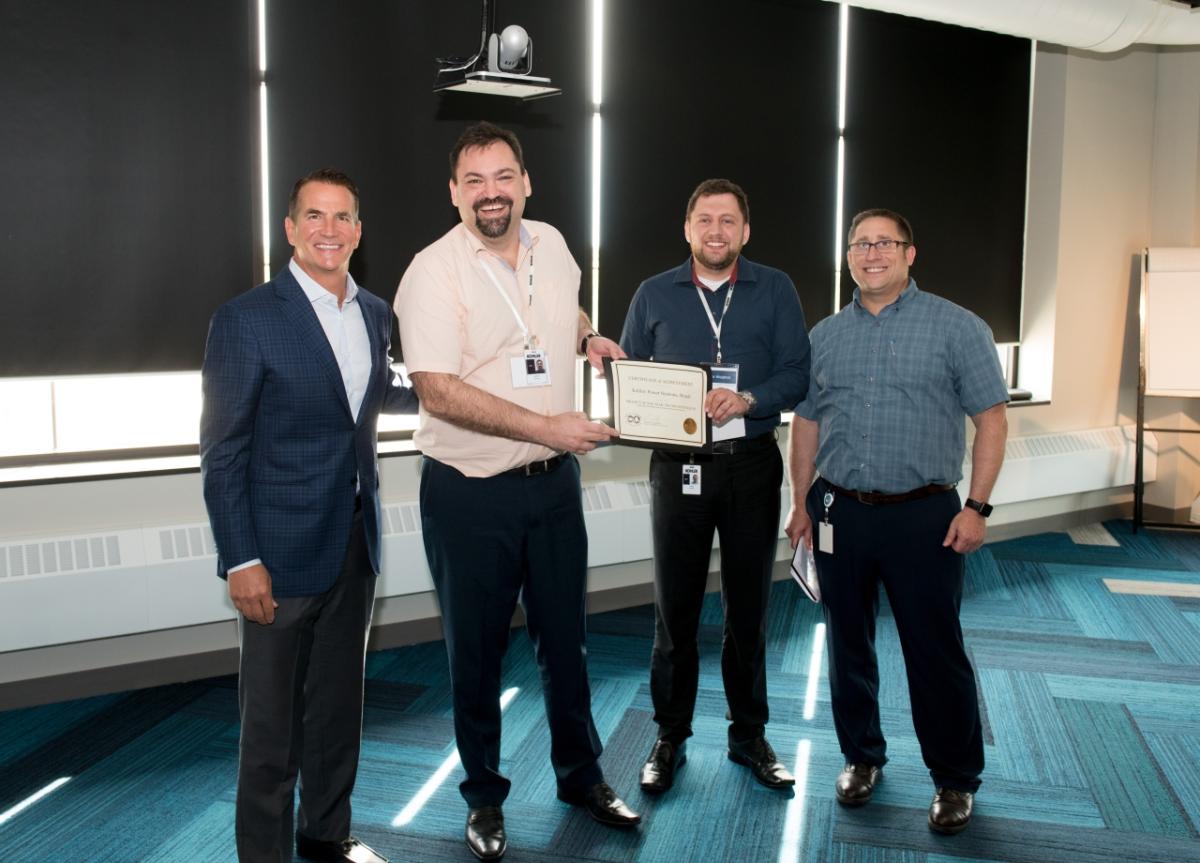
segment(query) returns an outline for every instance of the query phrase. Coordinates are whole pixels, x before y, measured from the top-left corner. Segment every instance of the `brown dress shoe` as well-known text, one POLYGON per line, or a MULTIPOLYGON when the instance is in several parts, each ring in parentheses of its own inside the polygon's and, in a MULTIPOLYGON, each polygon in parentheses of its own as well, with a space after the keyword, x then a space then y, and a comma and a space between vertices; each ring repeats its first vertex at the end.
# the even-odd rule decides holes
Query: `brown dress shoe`
POLYGON ((938 788, 929 809, 928 825, 931 830, 939 833, 952 835, 960 832, 966 828, 971 818, 973 805, 973 793, 945 788, 938 788))
POLYGON ((468 848, 478 859, 485 861, 495 861, 503 857, 507 849, 507 841, 502 810, 500 806, 485 806, 470 808, 465 829, 465 837, 468 848))
POLYGON ((870 801, 875 786, 882 778, 882 769, 876 766, 850 763, 845 765, 836 782, 835 792, 838 802, 846 806, 859 806, 864 805, 870 801))
POLYGON ((794 777, 778 759, 771 745, 762 736, 746 742, 729 745, 728 754, 729 759, 738 764, 749 767, 755 780, 768 788, 779 789, 790 787, 796 783, 794 777))
POLYGON ((302 859, 324 863, 379 863, 388 863, 387 859, 353 836, 340 841, 330 841, 316 840, 297 832, 295 836, 296 844, 296 852, 302 859))
POLYGON ((624 803, 607 783, 601 782, 585 790, 559 788, 557 793, 558 799, 569 804, 583 807, 593 819, 604 825, 623 828, 632 827, 640 823, 641 817, 624 803))
POLYGON ((675 744, 668 740, 659 738, 655 743, 647 759, 640 772, 640 786, 645 792, 655 794, 662 793, 672 787, 677 768, 686 761, 685 744, 675 744))

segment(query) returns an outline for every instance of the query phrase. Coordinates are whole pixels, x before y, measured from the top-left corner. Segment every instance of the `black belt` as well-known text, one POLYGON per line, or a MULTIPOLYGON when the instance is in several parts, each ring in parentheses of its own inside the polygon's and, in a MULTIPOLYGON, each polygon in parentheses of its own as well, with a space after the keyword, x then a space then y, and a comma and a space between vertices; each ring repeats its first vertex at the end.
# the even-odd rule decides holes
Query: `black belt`
POLYGON ((917 500, 937 494, 953 490, 956 485, 931 484, 902 493, 888 494, 877 492, 867 492, 844 489, 826 480, 822 480, 828 488, 839 495, 851 498, 868 505, 883 505, 917 500))
POLYGON ((777 440, 776 432, 772 430, 751 438, 738 438, 714 442, 711 447, 711 453, 716 454, 737 454, 755 451, 775 445, 777 440))
POLYGON ((562 453, 548 459, 536 461, 501 472, 498 476, 519 476, 528 477, 552 472, 569 457, 569 453, 562 453))

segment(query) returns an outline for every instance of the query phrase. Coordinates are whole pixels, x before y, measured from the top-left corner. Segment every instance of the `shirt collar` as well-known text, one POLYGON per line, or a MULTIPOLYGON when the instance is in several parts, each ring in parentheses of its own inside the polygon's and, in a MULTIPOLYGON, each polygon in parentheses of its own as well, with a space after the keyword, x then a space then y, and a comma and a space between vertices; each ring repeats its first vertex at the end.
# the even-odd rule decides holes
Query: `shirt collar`
MULTIPOLYGON (((742 286, 756 281, 758 266, 743 256, 739 256, 737 263, 737 285, 742 286)), ((673 272, 672 281, 677 284, 681 284, 691 287, 693 283, 692 278, 692 268, 693 258, 691 256, 673 272)))
MULTIPOLYGON (((539 241, 540 235, 536 231, 536 224, 530 229, 530 223, 522 219, 519 226, 519 243, 522 251, 528 251, 539 241)), ((491 249, 486 246, 478 236, 460 221, 459 226, 465 236, 468 246, 477 254, 485 252, 499 259, 491 249)))
MULTIPOLYGON (((314 304, 327 299, 337 305, 337 297, 320 285, 305 272, 293 258, 289 262, 289 269, 310 302, 314 304)), ((346 290, 343 304, 355 301, 359 288, 351 275, 347 272, 346 279, 346 290)))
MULTIPOLYGON (((906 299, 910 302, 919 292, 915 279, 910 276, 908 283, 894 301, 884 308, 881 312, 893 308, 900 308, 906 299)), ((868 314, 867 310, 863 307, 860 301, 860 289, 856 287, 853 293, 853 302, 856 308, 868 314)))

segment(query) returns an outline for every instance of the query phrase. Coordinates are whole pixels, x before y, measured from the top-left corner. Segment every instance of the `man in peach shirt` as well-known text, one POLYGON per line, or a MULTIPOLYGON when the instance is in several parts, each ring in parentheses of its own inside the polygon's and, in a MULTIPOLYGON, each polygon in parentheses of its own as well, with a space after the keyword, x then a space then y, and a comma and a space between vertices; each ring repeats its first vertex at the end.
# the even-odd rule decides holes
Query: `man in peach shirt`
POLYGON ((452 681, 456 738, 466 777, 459 788, 469 807, 466 845, 480 860, 499 860, 507 846, 502 807, 511 783, 500 771, 500 673, 513 611, 520 597, 541 673, 559 799, 585 808, 600 823, 626 828, 641 821, 606 784, 598 762, 602 747, 591 715, 585 644, 587 536, 582 513, 579 466, 576 457, 615 435, 612 429, 574 410, 575 359, 582 352, 598 368, 603 358, 624 356, 618 344, 596 334, 578 304, 580 272, 560 233, 548 224, 521 219, 531 187, 517 136, 490 123, 468 127, 451 151, 449 190, 462 222, 416 256, 400 283, 394 306, 400 316, 404 359, 421 402, 421 426, 413 439, 423 454, 420 495, 424 542, 443 617, 452 681))

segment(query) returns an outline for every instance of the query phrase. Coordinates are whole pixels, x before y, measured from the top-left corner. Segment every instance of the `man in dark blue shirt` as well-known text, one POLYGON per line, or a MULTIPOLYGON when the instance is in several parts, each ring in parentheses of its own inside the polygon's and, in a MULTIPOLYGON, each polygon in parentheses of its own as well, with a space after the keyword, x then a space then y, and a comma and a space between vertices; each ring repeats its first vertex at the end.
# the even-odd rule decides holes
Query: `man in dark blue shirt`
POLYGON ((783 272, 748 261, 739 255, 750 234, 748 201, 743 189, 726 179, 701 182, 688 202, 683 233, 693 252, 687 263, 642 282, 628 311, 620 345, 632 359, 713 364, 715 385, 704 403, 714 427, 713 453, 691 454, 655 450, 650 461, 656 600, 655 640, 651 663, 651 692, 659 733, 639 778, 643 789, 656 794, 670 789, 690 735, 698 683, 699 659, 697 636, 714 532, 720 536, 722 588, 725 613, 722 672, 729 709, 729 758, 750 768, 756 780, 772 789, 794 785, 794 778, 778 760, 764 733, 768 715, 765 666, 765 622, 779 528, 782 461, 775 437, 781 413, 805 397, 809 376, 809 345, 802 311, 793 283, 783 272))

